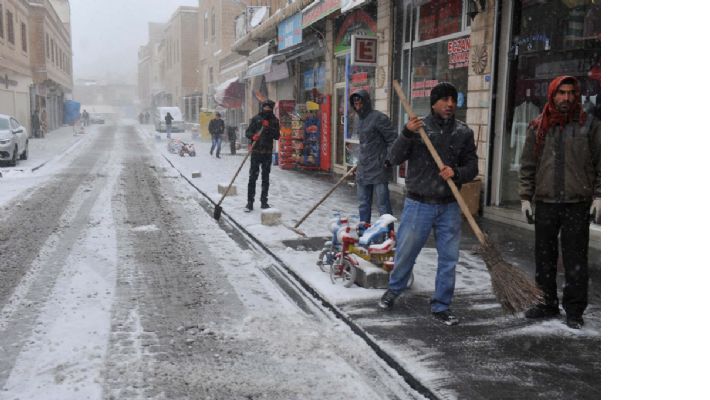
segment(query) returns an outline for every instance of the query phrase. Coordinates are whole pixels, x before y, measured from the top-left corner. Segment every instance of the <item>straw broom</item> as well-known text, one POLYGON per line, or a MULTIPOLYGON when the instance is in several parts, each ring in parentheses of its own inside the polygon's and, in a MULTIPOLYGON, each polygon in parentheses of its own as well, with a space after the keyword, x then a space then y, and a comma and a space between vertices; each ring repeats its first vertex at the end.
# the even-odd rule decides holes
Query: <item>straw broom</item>
MULTIPOLYGON (((465 217, 481 245, 480 253, 490 274, 493 291, 498 301, 504 310, 511 313, 523 311, 532 305, 540 303, 542 299, 542 291, 520 270, 504 260, 496 247, 489 241, 487 236, 479 227, 473 218, 460 192, 450 177, 446 181, 465 217)), ((423 128, 419 128, 418 133, 440 169, 445 166, 423 128)), ((399 97, 401 103, 410 117, 417 116, 406 98, 398 81, 393 81, 393 86, 399 97)))

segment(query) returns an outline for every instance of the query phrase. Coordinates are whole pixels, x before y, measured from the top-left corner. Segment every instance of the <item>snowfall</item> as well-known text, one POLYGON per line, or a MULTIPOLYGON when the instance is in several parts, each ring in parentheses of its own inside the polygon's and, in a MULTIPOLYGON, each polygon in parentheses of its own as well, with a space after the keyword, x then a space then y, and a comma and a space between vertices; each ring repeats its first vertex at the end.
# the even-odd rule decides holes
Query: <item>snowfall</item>
MULTIPOLYGON (((331 316, 325 317, 333 334, 321 336, 317 323, 301 312, 262 271, 265 264, 277 265, 266 253, 236 252, 234 242, 201 204, 205 200, 195 187, 217 203, 221 197, 217 185, 227 185, 246 153, 242 148, 236 157, 229 155, 229 143, 222 143, 222 159, 209 156, 209 142, 192 136, 191 132, 173 133, 173 137, 196 144, 196 157, 182 156, 169 152, 165 135, 156 133, 150 125, 138 125, 136 121, 121 120, 139 129, 141 141, 154 150, 154 162, 164 173, 174 176, 174 190, 183 198, 182 205, 198 228, 196 234, 210 238, 210 252, 221 255, 219 261, 228 283, 236 288, 249 314, 233 335, 254 345, 257 352, 273 345, 284 361, 275 376, 264 377, 252 372, 251 384, 277 392, 287 384, 294 398, 330 398, 335 394, 322 388, 338 387, 352 399, 385 398, 391 396, 402 398, 421 398, 343 322, 331 316), (388 394, 374 392, 367 376, 353 365, 362 365, 365 370, 375 369, 390 381, 388 394), (314 368, 304 376, 303 368, 294 368, 300 363, 312 364, 314 368), (338 335, 348 335, 347 346, 338 340, 338 335), (291 332, 284 332, 279 325, 288 326, 291 332), (279 306, 265 305, 275 301, 279 306)), ((110 312, 116 287, 116 236, 112 229, 115 223, 109 207, 92 209, 92 218, 101 222, 82 245, 71 250, 70 264, 61 266, 62 272, 52 291, 52 300, 44 305, 31 337, 25 341, 0 395, 0 399, 96 399, 102 396, 101 372, 111 331, 110 312)), ((274 226, 262 225, 259 207, 250 213, 244 213, 249 162, 235 180, 236 195, 224 198, 222 219, 236 221, 322 297, 335 306, 357 300, 367 300, 375 304, 385 290, 348 287, 331 283, 330 276, 316 266, 319 250, 307 250, 286 246, 283 241, 303 239, 290 228, 316 203, 332 184, 330 180, 313 186, 311 174, 272 168, 269 204, 281 213, 281 224, 274 226)), ((97 134, 99 126, 92 126, 82 135, 70 127, 59 128, 40 140, 31 139, 29 160, 19 162, 17 167, 0 167, 0 208, 22 203, 22 198, 72 164, 73 155, 89 144, 97 134)), ((353 215, 357 213, 356 200, 344 190, 334 192, 299 228, 309 237, 327 237, 329 223, 335 214, 353 215)), ((491 293, 490 278, 481 259, 463 251, 460 256, 477 267, 457 272, 457 292, 491 293)), ((430 365, 401 349, 386 347, 386 351, 420 380, 431 383, 445 377, 447 372, 430 365)), ((22 310, 32 276, 26 276, 0 312, 0 329, 22 310)), ((518 334, 570 335, 569 329, 556 322, 523 327, 518 334)), ((435 269, 415 268, 414 292, 432 292, 435 269)), ((436 264, 435 249, 423 249, 417 264, 436 264)), ((586 326, 580 334, 600 337, 599 326, 586 326)), ((138 338, 144 335, 137 321, 131 336, 138 338)), ((135 229, 149 231, 156 228, 147 223, 135 229)), ((44 258, 53 250, 42 248, 44 258)), ((330 310, 322 309, 322 315, 330 315, 330 310)), ((260 186, 257 182, 257 207, 260 186)), ((196 381, 201 371, 195 370, 196 381)))

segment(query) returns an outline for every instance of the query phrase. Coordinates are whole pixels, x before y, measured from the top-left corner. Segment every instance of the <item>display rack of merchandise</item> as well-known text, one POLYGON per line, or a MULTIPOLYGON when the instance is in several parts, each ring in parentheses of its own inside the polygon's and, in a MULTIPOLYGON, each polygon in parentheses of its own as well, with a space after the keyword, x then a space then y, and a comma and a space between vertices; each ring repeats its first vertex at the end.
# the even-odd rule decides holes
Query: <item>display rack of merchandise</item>
POLYGON ((307 114, 304 123, 304 128, 302 131, 302 157, 300 160, 301 168, 306 169, 320 169, 320 148, 321 126, 321 119, 317 112, 312 111, 307 114))
POLYGON ((280 135, 278 153, 279 166, 283 169, 292 169, 296 166, 298 158, 295 149, 300 140, 296 140, 297 133, 302 124, 295 113, 295 101, 291 100, 282 100, 278 102, 277 108, 280 127, 280 135))

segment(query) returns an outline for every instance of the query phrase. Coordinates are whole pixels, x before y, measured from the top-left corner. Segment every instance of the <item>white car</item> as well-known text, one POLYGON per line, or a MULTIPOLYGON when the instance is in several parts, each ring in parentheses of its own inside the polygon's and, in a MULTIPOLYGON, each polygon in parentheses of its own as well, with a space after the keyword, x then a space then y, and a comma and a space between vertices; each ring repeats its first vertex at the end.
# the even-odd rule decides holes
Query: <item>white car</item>
POLYGON ((14 117, 2 114, 0 114, 0 162, 7 163, 11 166, 15 166, 18 159, 22 160, 26 160, 28 156, 28 151, 29 137, 27 131, 14 117))

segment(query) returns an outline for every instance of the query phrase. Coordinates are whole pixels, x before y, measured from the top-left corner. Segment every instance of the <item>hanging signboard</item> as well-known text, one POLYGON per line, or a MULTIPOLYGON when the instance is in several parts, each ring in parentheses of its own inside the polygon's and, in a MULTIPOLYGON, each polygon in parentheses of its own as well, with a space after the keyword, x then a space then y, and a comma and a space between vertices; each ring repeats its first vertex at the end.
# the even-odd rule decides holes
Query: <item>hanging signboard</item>
POLYGON ((302 43, 302 30, 301 25, 302 21, 302 17, 301 13, 296 13, 296 14, 286 19, 278 24, 278 50, 280 51, 292 46, 302 43))
POLYGON ((340 9, 340 0, 320 0, 307 7, 302 13, 302 27, 306 27, 329 15, 333 12, 340 9))
POLYGON ((351 35, 351 65, 366 66, 377 66, 377 38, 375 37, 356 35, 351 35))
POLYGON ((336 24, 339 28, 335 37, 335 44, 334 53, 339 53, 348 50, 351 45, 351 36, 355 35, 376 37, 377 28, 376 17, 364 9, 359 9, 344 16, 342 15, 336 19, 336 24))

